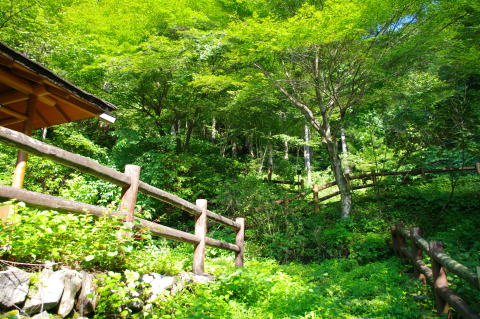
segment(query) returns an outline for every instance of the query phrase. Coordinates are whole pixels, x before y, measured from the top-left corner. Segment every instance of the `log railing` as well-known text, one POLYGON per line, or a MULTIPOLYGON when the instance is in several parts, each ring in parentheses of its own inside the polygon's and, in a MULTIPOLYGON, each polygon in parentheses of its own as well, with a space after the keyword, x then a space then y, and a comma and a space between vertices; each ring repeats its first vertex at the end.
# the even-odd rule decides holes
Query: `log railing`
POLYGON ((446 255, 443 250, 443 244, 438 241, 433 241, 429 242, 421 237, 421 230, 413 227, 410 231, 405 228, 403 222, 398 222, 391 228, 392 242, 393 249, 395 254, 407 263, 413 264, 414 268, 414 276, 425 284, 427 281, 432 285, 435 298, 435 306, 438 313, 449 313, 449 307, 454 308, 464 319, 480 319, 480 316, 472 310, 468 304, 454 291, 449 288, 446 273, 447 271, 456 275, 472 285, 476 289, 480 290, 480 274, 475 274, 465 266, 446 255), (430 258, 431 268, 422 260, 423 253, 427 254, 430 258))
MULTIPOLYGON (((476 171, 480 175, 480 163, 476 163, 476 166, 472 166, 456 168, 430 169, 426 169, 406 171, 399 171, 391 172, 387 171, 379 172, 375 172, 351 176, 346 176, 349 183, 353 180, 361 179, 365 182, 370 179, 372 183, 356 186, 351 186, 351 190, 355 190, 373 187, 379 183, 377 177, 384 176, 394 176, 396 175, 405 176, 424 175, 428 173, 444 173, 462 171, 476 171)), ((293 200, 304 197, 311 192, 313 193, 313 200, 309 203, 315 205, 314 209, 316 213, 321 209, 319 203, 336 196, 340 195, 340 191, 337 191, 319 198, 319 192, 337 185, 335 181, 320 185, 313 185, 312 189, 309 191, 302 192, 293 197, 274 201, 273 204, 287 204, 293 200)))
POLYGON ((99 217, 113 214, 121 216, 125 221, 127 225, 133 225, 137 229, 144 229, 150 231, 153 235, 187 243, 193 244, 195 248, 193 260, 193 272, 197 274, 204 274, 205 245, 232 251, 236 253, 235 265, 243 268, 244 250, 244 218, 238 218, 234 221, 211 211, 207 209, 207 200, 199 199, 195 204, 139 180, 140 166, 127 165, 123 174, 111 168, 104 166, 89 158, 76 154, 71 153, 57 147, 41 142, 26 135, 0 126, 0 142, 31 154, 46 158, 58 163, 110 182, 122 188, 122 199, 118 212, 111 212, 105 207, 96 206, 62 198, 7 186, 0 186, 0 199, 14 199, 34 207, 53 209, 59 211, 83 214, 92 214, 99 217), (195 235, 142 219, 134 216, 134 210, 138 192, 142 193, 178 208, 195 216, 195 235), (207 219, 209 219, 232 229, 236 232, 236 243, 232 244, 207 237, 207 219))

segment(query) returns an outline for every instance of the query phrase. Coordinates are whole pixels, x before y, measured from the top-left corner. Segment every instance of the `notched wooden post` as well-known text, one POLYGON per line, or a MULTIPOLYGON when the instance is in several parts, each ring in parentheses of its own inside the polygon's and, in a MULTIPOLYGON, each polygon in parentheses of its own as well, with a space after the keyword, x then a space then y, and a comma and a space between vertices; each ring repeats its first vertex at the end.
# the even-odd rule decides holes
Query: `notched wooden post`
POLYGON ((201 209, 201 214, 195 217, 195 235, 200 239, 199 243, 194 246, 193 266, 192 270, 194 274, 199 275, 204 275, 205 273, 204 269, 205 259, 205 252, 206 242, 205 240, 207 232, 207 200, 203 199, 197 199, 196 202, 196 206, 201 209))
POLYGON ((319 195, 319 185, 314 184, 313 186, 313 190, 314 208, 314 212, 317 213, 319 212, 319 201, 318 203, 319 195))
POLYGON ((243 267, 244 265, 244 241, 245 223, 244 218, 236 218, 236 222, 240 225, 240 228, 236 230, 236 245, 240 248, 240 252, 236 252, 235 262, 235 266, 238 267, 243 267))
MULTIPOLYGON (((122 197, 119 210, 120 210, 120 213, 125 215, 124 221, 126 224, 127 228, 131 229, 133 226, 132 224, 134 220, 134 213, 136 205, 139 184, 140 178, 140 166, 134 165, 126 165, 124 173, 130 178, 130 185, 123 188, 122 191, 122 197)), ((133 233, 123 233, 124 236, 131 236, 133 233)))
POLYGON ((433 256, 436 253, 443 253, 444 251, 442 242, 438 241, 431 241, 429 245, 432 270, 434 287, 433 287, 435 298, 435 303, 436 309, 438 313, 449 313, 449 306, 447 302, 442 298, 439 292, 440 289, 448 287, 448 282, 446 274, 446 269, 438 262, 437 262, 433 256))
POLYGON ((415 227, 410 230, 410 234, 412 239, 412 260, 414 264, 414 277, 419 280, 420 280, 423 285, 426 285, 426 278, 415 266, 417 260, 421 260, 423 256, 423 252, 421 248, 416 244, 415 239, 416 236, 421 237, 422 232, 420 228, 416 227, 415 227))

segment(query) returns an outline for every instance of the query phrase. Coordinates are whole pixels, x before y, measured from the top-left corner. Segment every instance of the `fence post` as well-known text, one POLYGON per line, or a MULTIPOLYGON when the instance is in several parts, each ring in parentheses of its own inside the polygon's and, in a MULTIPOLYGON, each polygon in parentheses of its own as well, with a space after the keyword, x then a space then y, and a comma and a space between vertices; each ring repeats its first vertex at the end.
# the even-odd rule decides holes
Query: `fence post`
POLYGON ((236 222, 240 225, 240 228, 236 230, 236 245, 240 248, 240 252, 236 252, 235 261, 235 266, 238 267, 243 267, 244 265, 244 241, 245 223, 244 218, 236 218, 236 222))
POLYGON ((480 162, 477 162, 476 165, 476 169, 478 174, 480 174, 480 162))
POLYGON ((422 259, 423 253, 422 249, 417 245, 414 238, 417 236, 421 236, 422 232, 420 228, 419 227, 415 227, 410 230, 410 234, 412 239, 412 255, 414 266, 414 277, 420 280, 423 285, 426 285, 426 279, 424 275, 415 267, 416 261, 422 259))
POLYGON ((396 233, 397 229, 396 225, 392 225, 391 228, 392 245, 393 251, 395 255, 395 256, 399 257, 399 253, 398 244, 397 235, 396 233))
POLYGON ((313 190, 314 206, 314 212, 317 213, 319 212, 319 204, 318 200, 319 196, 319 185, 314 184, 313 186, 313 190))
POLYGON ((444 250, 442 242, 438 241, 431 241, 429 245, 431 262, 433 277, 433 289, 435 297, 435 303, 436 309, 438 313, 449 313, 449 307, 448 303, 444 300, 442 298, 437 289, 448 288, 448 282, 446 274, 446 269, 441 264, 437 262, 433 256, 434 253, 443 253, 444 250))
POLYGON ((195 217, 195 235, 200 239, 199 243, 194 246, 193 267, 193 273, 197 275, 204 275, 205 273, 204 269, 205 257, 205 249, 206 245, 205 240, 207 232, 207 200, 203 199, 196 199, 196 206, 201 209, 201 214, 195 217))
POLYGON ((396 231, 398 250, 399 255, 404 262, 407 263, 408 261, 408 257, 403 255, 402 250, 402 248, 406 248, 406 240, 403 236, 399 231, 400 229, 404 228, 404 223, 400 221, 396 223, 396 231))
MULTIPOLYGON (((134 212, 136 204, 138 192, 139 183, 140 179, 140 166, 134 165, 126 165, 125 167, 124 174, 130 178, 130 185, 126 186, 122 189, 122 196, 120 205, 119 209, 121 214, 125 214, 124 223, 131 223, 125 228, 133 228, 131 224, 134 220, 134 212)), ((124 236, 130 236, 133 234, 127 234, 123 233, 124 236)))

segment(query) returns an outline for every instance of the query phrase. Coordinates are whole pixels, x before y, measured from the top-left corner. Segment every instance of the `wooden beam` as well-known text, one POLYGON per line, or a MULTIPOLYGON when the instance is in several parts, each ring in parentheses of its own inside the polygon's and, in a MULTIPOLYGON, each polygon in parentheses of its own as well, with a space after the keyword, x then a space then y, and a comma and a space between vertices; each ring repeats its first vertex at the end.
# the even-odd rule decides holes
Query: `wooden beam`
POLYGON ((0 105, 0 112, 7 114, 14 117, 18 119, 20 119, 24 121, 28 119, 27 115, 24 114, 17 111, 11 109, 7 107, 3 106, 0 105))
POLYGON ((60 114, 64 121, 68 122, 72 122, 71 118, 68 116, 62 108, 60 104, 55 104, 54 107, 58 112, 60 114))
POLYGON ((12 91, 5 92, 1 94, 0 95, 0 104, 5 105, 28 100, 28 95, 24 94, 21 92, 14 90, 10 90, 12 91))
POLYGON ((94 107, 89 104, 85 103, 85 102, 75 98, 73 94, 66 92, 49 84, 45 84, 46 91, 53 95, 57 99, 70 106, 76 108, 93 116, 97 116, 101 113, 103 113, 103 110, 94 107))
POLYGON ((6 118, 8 119, 4 119, 0 120, 0 126, 7 126, 19 123, 24 121, 24 120, 16 118, 6 118))
POLYGON ((51 125, 51 123, 41 114, 40 109, 37 109, 36 111, 36 115, 38 115, 38 116, 42 121, 46 127, 52 126, 51 125))
MULTIPOLYGON (((27 81, 16 76, 12 73, 7 71, 0 67, 0 82, 24 94, 28 95, 35 94, 34 89, 32 85, 27 81)), ((56 101, 52 100, 49 96, 43 95, 45 96, 40 96, 40 101, 50 106, 56 105, 56 101)))

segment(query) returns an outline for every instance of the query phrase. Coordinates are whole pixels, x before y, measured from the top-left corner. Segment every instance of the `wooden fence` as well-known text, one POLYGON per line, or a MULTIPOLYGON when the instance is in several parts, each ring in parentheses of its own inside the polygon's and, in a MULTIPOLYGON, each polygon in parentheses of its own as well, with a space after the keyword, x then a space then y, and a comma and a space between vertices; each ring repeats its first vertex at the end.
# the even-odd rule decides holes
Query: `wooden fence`
MULTIPOLYGON (((428 173, 444 173, 460 171, 477 171, 480 175, 480 163, 476 163, 476 166, 463 167, 457 168, 429 169, 414 170, 408 171, 399 171, 389 172, 391 171, 375 172, 351 176, 347 176, 347 180, 349 184, 353 180, 362 180, 366 182, 371 179, 372 183, 356 186, 351 186, 351 190, 355 190, 378 186, 378 177, 385 176, 407 176, 422 175, 424 176, 428 173)), ((340 191, 334 192, 319 198, 319 192, 337 185, 336 181, 335 181, 321 185, 313 185, 311 190, 299 193, 293 197, 274 201, 273 204, 287 204, 293 200, 304 197, 311 192, 313 193, 313 200, 309 203, 315 205, 314 208, 315 212, 318 212, 320 208, 319 203, 336 196, 340 195, 340 191)))
POLYGON ((0 186, 0 199, 15 199, 23 202, 30 206, 68 212, 84 214, 92 214, 99 217, 113 214, 122 216, 127 224, 136 228, 150 231, 153 235, 187 243, 194 245, 193 270, 194 274, 204 274, 205 246, 215 247, 235 252, 235 265, 243 268, 244 260, 244 218, 238 218, 234 221, 211 211, 207 209, 207 201, 203 199, 198 200, 193 204, 177 196, 140 181, 140 167, 135 165, 126 165, 124 174, 111 168, 103 166, 91 159, 80 155, 74 154, 31 138, 26 135, 0 126, 0 142, 21 150, 53 161, 110 182, 122 188, 122 197, 119 212, 112 213, 105 207, 96 206, 8 186, 0 186), (195 235, 142 219, 134 216, 134 211, 138 192, 142 193, 161 201, 172 205, 195 216, 195 235), (233 229, 236 233, 236 243, 232 244, 207 237, 207 223, 208 219, 233 229))
POLYGON ((471 309, 467 303, 452 290, 448 286, 448 282, 446 272, 447 270, 452 273, 463 279, 477 289, 480 290, 480 267, 477 268, 478 275, 474 273, 465 266, 444 254, 442 242, 436 241, 428 242, 421 237, 421 230, 418 228, 412 228, 409 232, 404 226, 402 222, 397 222, 391 229, 393 250, 397 256, 401 257, 404 262, 413 264, 414 268, 414 276, 426 284, 427 280, 432 285, 435 298, 435 305, 438 313, 449 313, 449 307, 454 308, 464 319, 480 319, 480 316, 471 309), (431 267, 430 269, 422 259, 424 252, 430 257, 431 267), (411 242, 408 245, 407 241, 411 242))

